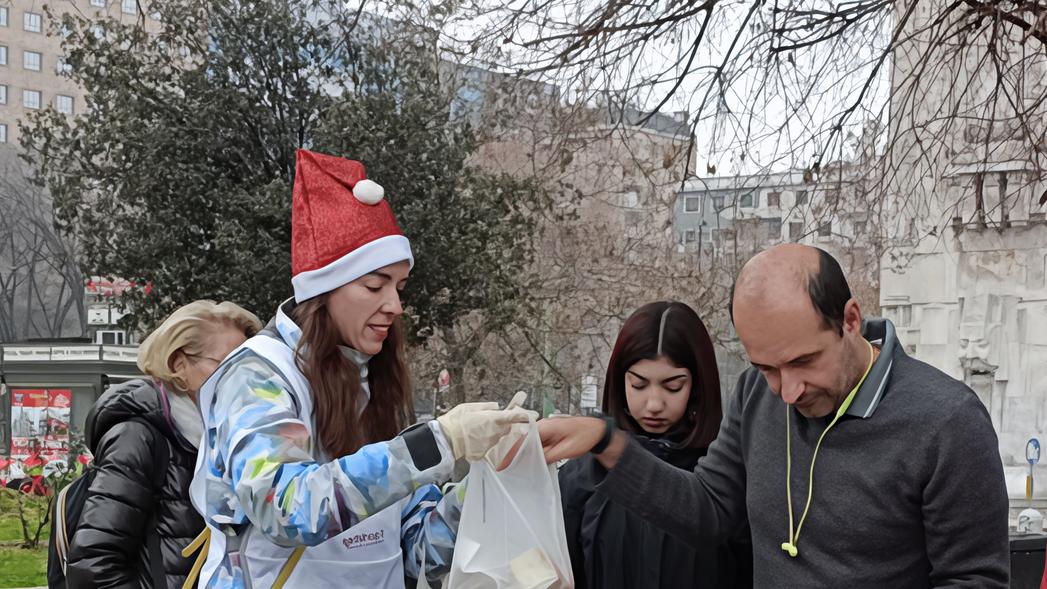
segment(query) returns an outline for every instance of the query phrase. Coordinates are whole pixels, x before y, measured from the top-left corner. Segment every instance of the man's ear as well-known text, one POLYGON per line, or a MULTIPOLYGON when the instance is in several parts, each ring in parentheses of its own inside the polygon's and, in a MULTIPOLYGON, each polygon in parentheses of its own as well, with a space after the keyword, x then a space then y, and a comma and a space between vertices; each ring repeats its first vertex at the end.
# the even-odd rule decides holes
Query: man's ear
POLYGON ((843 324, 844 333, 856 334, 860 337, 862 328, 862 315, 859 304, 855 298, 851 298, 845 305, 844 311, 843 324))

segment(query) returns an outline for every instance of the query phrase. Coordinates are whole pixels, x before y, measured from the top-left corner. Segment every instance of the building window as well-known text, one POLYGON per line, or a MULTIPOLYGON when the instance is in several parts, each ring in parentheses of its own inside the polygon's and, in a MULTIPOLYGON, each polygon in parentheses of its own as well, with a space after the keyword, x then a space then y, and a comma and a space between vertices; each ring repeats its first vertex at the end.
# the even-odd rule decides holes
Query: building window
POLYGON ((8 85, 0 85, 0 104, 7 104, 8 89, 8 85))
POLYGON ((757 206, 756 199, 754 193, 750 192, 741 196, 739 202, 739 206, 743 208, 753 208, 757 206))
POLYGON ((0 124, 0 143, 7 143, 7 124, 0 124))
POLYGON ((42 33, 42 17, 40 13, 26 12, 25 11, 23 20, 24 30, 28 32, 38 33, 42 33))
POLYGON ((122 0, 121 7, 122 12, 126 14, 137 14, 137 0, 122 0))
POLYGON ((724 197, 721 195, 717 196, 713 196, 712 199, 714 210, 718 212, 724 209, 724 197))
POLYGON ((776 191, 768 193, 767 198, 767 207, 780 207, 781 193, 776 191))
POLYGON ((905 305, 900 307, 899 312, 897 316, 899 325, 905 327, 911 326, 912 322, 912 309, 911 305, 905 305))
POLYGON ((867 225, 866 221, 854 221, 854 230, 855 236, 860 236, 866 234, 867 225))
POLYGON ((885 317, 893 322, 896 327, 909 327, 912 322, 912 305, 898 305, 896 306, 887 306, 883 307, 883 312, 885 317))
POLYGON ((34 71, 40 71, 41 69, 42 56, 39 52, 25 51, 23 53, 23 65, 24 69, 34 71))
POLYGON ((109 330, 104 331, 99 331, 95 333, 96 338, 95 343, 105 345, 125 345, 125 331, 109 330))
POLYGON ((74 101, 73 97, 62 95, 57 95, 55 98, 55 107, 57 111, 63 114, 70 115, 74 115, 74 101))
POLYGON ((831 236, 831 222, 827 222, 820 225, 818 229, 818 237, 827 237, 831 236))
POLYGON ((90 5, 94 7, 103 7, 103 9, 106 5, 106 0, 90 0, 90 5))
POLYGON ((28 109, 39 109, 41 106, 41 92, 33 90, 23 90, 23 106, 28 109))
POLYGON ((803 223, 799 222, 789 222, 789 239, 792 241, 796 241, 800 239, 803 235, 803 223))
POLYGON ((782 222, 781 218, 765 218, 763 222, 766 229, 766 239, 773 241, 781 240, 782 222))
POLYGON ((8 49, 6 46, 0 45, 0 65, 8 65, 8 49))
POLYGON ((0 26, 5 27, 9 26, 8 21, 9 13, 9 9, 6 7, 0 7, 0 26))
POLYGON ((692 229, 687 229, 684 234, 684 239, 685 243, 691 243, 695 242, 696 238, 696 232, 692 229))
POLYGON ((805 190, 801 190, 796 192, 796 204, 799 205, 808 204, 808 192, 805 190))
POLYGON ((685 198, 685 212, 698 212, 700 209, 700 198, 697 196, 689 196, 685 198))

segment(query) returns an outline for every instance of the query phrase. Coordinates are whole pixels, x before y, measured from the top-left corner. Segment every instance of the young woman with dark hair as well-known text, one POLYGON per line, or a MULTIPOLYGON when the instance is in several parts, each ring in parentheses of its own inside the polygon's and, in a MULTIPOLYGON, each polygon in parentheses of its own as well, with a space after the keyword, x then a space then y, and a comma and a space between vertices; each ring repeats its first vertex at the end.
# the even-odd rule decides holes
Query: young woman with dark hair
MULTIPOLYGON (((627 320, 619 333, 606 373, 603 402, 604 413, 620 429, 631 433, 648 451, 678 468, 692 470, 718 432, 722 415, 719 376, 712 342, 702 321, 689 306, 676 302, 657 302, 644 305, 627 320)), ((751 586, 751 552, 747 530, 739 530, 738 539, 723 545, 693 548, 648 524, 642 517, 613 503, 595 489, 607 473, 590 454, 565 464, 559 474, 568 544, 575 579, 578 588, 605 589, 733 588, 751 586)))
POLYGON ((269 325, 230 356, 203 387, 199 398, 206 438, 191 489, 194 504, 209 527, 200 574, 200 587, 395 588, 423 575, 436 582, 449 568, 461 506, 457 492, 444 496, 436 485, 449 480, 457 458, 478 459, 516 424, 530 418, 523 409, 499 410, 494 403, 463 404, 432 422, 406 428, 413 420, 410 386, 404 360, 401 294, 414 262, 409 243, 401 233, 380 186, 365 178, 362 164, 301 149, 298 154, 292 209, 292 284, 295 297, 282 304, 269 325))

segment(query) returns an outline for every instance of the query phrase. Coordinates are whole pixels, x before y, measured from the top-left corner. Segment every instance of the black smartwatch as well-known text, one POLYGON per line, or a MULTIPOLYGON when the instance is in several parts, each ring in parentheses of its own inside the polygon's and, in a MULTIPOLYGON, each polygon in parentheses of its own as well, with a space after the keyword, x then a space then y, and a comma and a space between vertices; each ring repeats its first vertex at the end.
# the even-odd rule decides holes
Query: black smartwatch
POLYGON ((603 416, 599 417, 604 421, 605 426, 603 435, 598 442, 590 451, 593 455, 598 455, 605 451, 612 441, 614 433, 616 429, 614 419, 609 416, 603 416))

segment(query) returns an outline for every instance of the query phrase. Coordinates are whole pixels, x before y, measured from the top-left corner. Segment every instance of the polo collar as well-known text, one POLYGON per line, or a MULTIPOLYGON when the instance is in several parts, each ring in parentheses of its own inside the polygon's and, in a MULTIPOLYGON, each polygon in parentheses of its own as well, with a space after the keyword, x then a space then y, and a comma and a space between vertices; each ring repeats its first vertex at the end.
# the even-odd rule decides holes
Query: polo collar
POLYGON ((896 351, 901 351, 892 322, 884 318, 869 318, 864 320, 862 330, 862 336, 881 351, 864 382, 859 389, 845 415, 866 419, 871 417, 882 399, 889 380, 890 373, 893 366, 896 351))

